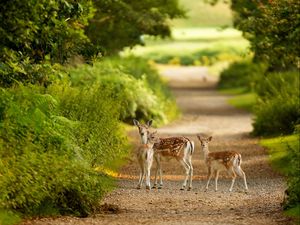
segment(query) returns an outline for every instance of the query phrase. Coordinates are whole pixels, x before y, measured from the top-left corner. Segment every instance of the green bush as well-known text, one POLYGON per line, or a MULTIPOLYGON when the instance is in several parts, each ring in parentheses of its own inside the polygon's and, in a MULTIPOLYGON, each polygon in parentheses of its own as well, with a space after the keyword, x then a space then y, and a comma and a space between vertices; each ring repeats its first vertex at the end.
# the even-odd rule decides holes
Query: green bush
POLYGON ((120 96, 121 102, 121 110, 120 119, 125 122, 131 123, 133 118, 144 120, 154 119, 157 124, 164 123, 175 118, 178 113, 174 98, 171 93, 166 84, 160 77, 155 69, 144 60, 138 58, 130 57, 128 58, 112 58, 108 60, 104 60, 96 63, 92 66, 85 65, 75 68, 70 68, 69 71, 73 87, 74 86, 88 86, 96 83, 100 87, 103 89, 109 89, 113 90, 115 96, 120 96))
POLYGON ((253 133, 257 135, 268 135, 283 134, 292 133, 294 129, 295 125, 300 124, 299 85, 299 79, 298 72, 286 72, 282 73, 272 73, 268 74, 259 81, 257 87, 256 85, 256 90, 259 96, 258 101, 254 109, 255 118, 254 121, 254 129, 253 133))
POLYGON ((257 81, 258 78, 264 74, 266 70, 266 66, 262 64, 255 64, 249 61, 242 61, 240 62, 236 62, 232 64, 226 69, 222 72, 220 76, 220 80, 218 84, 219 88, 225 89, 228 88, 238 88, 243 87, 249 90, 254 86, 257 81))
POLYGON ((112 179, 103 174, 95 171, 96 165, 108 166, 114 160, 118 160, 126 154, 127 144, 118 120, 119 114, 119 103, 114 98, 110 97, 112 93, 107 90, 101 90, 92 86, 87 91, 87 88, 72 88, 66 85, 53 85, 47 89, 35 86, 25 87, 18 87, 11 89, 0 89, 0 172, 1 176, 0 185, 0 208, 12 209, 27 214, 71 213, 76 215, 85 216, 94 210, 99 204, 99 198, 112 187, 112 179))

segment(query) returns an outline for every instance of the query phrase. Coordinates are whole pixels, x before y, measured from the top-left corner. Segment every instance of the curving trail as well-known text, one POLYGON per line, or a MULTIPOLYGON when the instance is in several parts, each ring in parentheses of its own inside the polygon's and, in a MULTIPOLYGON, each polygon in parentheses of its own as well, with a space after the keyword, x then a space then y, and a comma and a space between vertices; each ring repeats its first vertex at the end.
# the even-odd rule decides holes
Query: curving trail
MULTIPOLYGON (((184 135, 195 141, 195 153, 193 157, 194 174, 193 191, 180 191, 184 171, 180 164, 174 160, 164 160, 162 166, 164 173, 164 189, 147 191, 143 189, 139 190, 135 189, 137 182, 139 170, 136 160, 134 156, 122 169, 119 175, 119 187, 104 199, 103 203, 114 205, 103 212, 87 218, 62 217, 54 219, 47 218, 32 221, 24 224, 63 225, 76 224, 80 225, 93 224, 121 225, 146 224, 172 225, 183 224, 223 225, 228 224, 240 225, 244 224, 255 225, 291 224, 290 219, 282 215, 281 203, 285 186, 283 178, 272 170, 268 164, 266 151, 257 144, 258 140, 250 137, 251 125, 251 114, 234 108, 227 104, 228 96, 222 95, 216 91, 216 78, 208 76, 206 68, 200 67, 169 67, 161 69, 162 75, 168 79, 182 113, 181 119, 158 129, 158 133, 162 136, 184 135), (213 139, 210 145, 210 151, 232 150, 240 152, 243 157, 242 167, 248 178, 249 194, 244 193, 242 179, 238 178, 232 193, 228 192, 231 180, 227 179, 225 173, 221 173, 219 180, 219 191, 215 192, 213 188, 213 180, 207 193, 203 191, 206 183, 206 170, 200 150, 200 144, 195 135, 197 133, 211 134, 213 139)), ((139 142, 136 128, 130 133, 135 143, 139 142)))

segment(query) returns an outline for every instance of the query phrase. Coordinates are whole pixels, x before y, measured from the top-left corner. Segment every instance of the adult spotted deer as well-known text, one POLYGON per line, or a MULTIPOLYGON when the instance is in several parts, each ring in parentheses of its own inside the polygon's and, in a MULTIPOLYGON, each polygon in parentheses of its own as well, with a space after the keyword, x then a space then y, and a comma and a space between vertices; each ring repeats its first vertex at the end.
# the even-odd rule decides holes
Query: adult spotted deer
MULTIPOLYGON (((159 138, 159 141, 155 143, 153 147, 154 151, 154 157, 156 164, 155 179, 153 188, 162 188, 163 184, 162 178, 161 161, 161 157, 170 157, 174 158, 182 164, 186 171, 186 175, 184 181, 180 190, 184 190, 188 183, 188 190, 192 190, 192 180, 193 172, 192 159, 192 155, 194 151, 194 142, 185 137, 169 137, 167 138, 159 138), (158 174, 160 179, 159 185, 157 185, 158 174)), ((152 119, 145 124, 140 124, 137 120, 133 120, 134 124, 138 127, 140 136, 143 144, 146 139, 146 136, 149 134, 152 123, 152 119)))
POLYGON ((197 136, 201 144, 201 147, 204 154, 204 159, 206 164, 208 168, 208 180, 206 186, 206 190, 208 190, 208 187, 211 179, 213 175, 213 171, 215 174, 215 191, 219 190, 218 189, 218 179, 219 173, 221 170, 225 170, 231 175, 232 179, 231 185, 229 191, 231 192, 233 188, 235 182, 236 176, 236 174, 243 178, 246 191, 248 190, 248 188, 245 174, 241 167, 242 159, 240 154, 234 151, 209 152, 208 145, 212 138, 211 136, 207 138, 202 137, 198 134, 197 136))
POLYGON ((153 150, 153 146, 155 142, 159 141, 158 137, 156 136, 156 132, 151 133, 149 132, 147 136, 146 143, 141 145, 138 149, 137 152, 137 156, 138 162, 140 166, 140 173, 139 182, 137 188, 140 189, 144 179, 145 176, 146 178, 146 189, 150 190, 151 189, 150 182, 150 171, 152 166, 153 160, 153 154, 154 154, 153 150))

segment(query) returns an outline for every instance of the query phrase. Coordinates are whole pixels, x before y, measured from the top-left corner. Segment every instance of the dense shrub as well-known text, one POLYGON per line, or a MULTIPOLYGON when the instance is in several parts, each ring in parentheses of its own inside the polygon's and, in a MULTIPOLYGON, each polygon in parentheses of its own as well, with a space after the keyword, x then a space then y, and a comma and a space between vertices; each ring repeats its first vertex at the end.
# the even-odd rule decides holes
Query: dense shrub
POLYGON ((249 61, 240 61, 242 62, 237 62, 233 63, 226 69, 221 73, 220 78, 218 85, 221 88, 238 88, 242 87, 249 90, 253 87, 259 78, 261 76, 265 73, 266 67, 262 64, 255 64, 249 61))
POLYGON ((111 188, 111 180, 105 175, 95 171, 95 165, 107 166, 113 161, 125 155, 127 142, 118 123, 119 111, 118 102, 113 98, 108 90, 101 90, 92 86, 88 89, 76 89, 60 85, 53 85, 47 89, 35 86, 0 90, 0 172, 1 176, 0 185, 0 208, 14 209, 27 214, 42 214, 46 211, 54 211, 58 213, 72 213, 78 215, 85 216, 98 206, 100 197, 111 188))
POLYGON ((259 96, 258 102, 254 109, 255 117, 253 127, 254 125, 254 134, 259 135, 281 134, 288 133, 292 133, 294 129, 295 125, 300 124, 299 81, 299 76, 298 72, 285 72, 281 73, 269 73, 259 81, 256 87, 256 91, 259 96))
POLYGON ((88 86, 95 83, 102 88, 113 90, 114 96, 120 96, 121 102, 122 100, 120 119, 126 122, 131 122, 133 118, 145 120, 154 119, 158 123, 165 123, 169 120, 173 119, 177 114, 178 110, 176 106, 175 101, 165 82, 160 78, 156 70, 151 67, 151 65, 144 60, 132 57, 128 58, 114 58, 109 60, 105 60, 95 63, 93 66, 83 65, 79 67, 69 69, 72 85, 76 87, 81 86, 88 86))

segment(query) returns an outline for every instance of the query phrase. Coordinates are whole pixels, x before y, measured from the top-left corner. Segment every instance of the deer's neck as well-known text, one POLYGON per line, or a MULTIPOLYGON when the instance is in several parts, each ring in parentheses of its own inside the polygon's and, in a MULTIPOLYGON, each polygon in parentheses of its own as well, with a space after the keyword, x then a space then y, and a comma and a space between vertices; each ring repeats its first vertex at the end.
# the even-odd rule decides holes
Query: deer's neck
POLYGON ((203 149, 204 155, 204 159, 207 159, 209 154, 209 150, 208 147, 204 147, 203 149))

